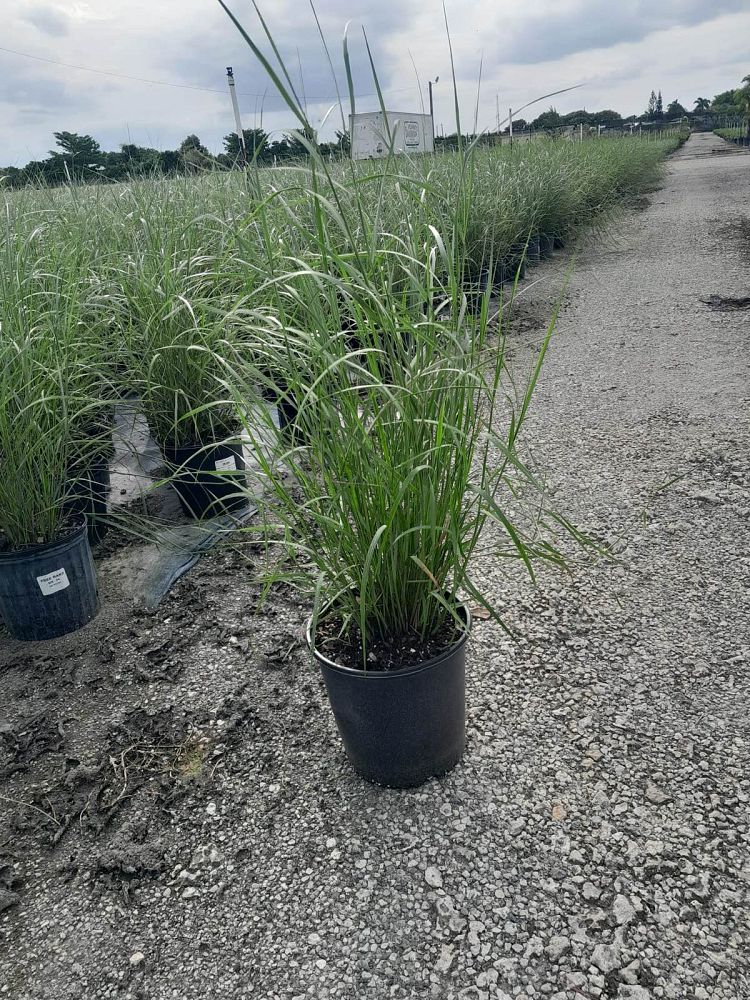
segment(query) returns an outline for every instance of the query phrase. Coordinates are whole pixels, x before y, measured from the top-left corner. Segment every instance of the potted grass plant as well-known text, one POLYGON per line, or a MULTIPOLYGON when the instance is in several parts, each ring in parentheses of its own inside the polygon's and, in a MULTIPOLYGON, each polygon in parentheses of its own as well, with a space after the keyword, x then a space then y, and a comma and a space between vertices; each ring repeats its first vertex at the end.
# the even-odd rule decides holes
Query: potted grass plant
POLYGON ((163 245, 150 226, 146 234, 146 245, 115 278, 125 357, 126 378, 140 393, 142 406, 152 434, 163 452, 172 484, 187 515, 196 518, 234 511, 247 504, 244 492, 245 468, 238 417, 233 401, 222 399, 217 374, 221 374, 221 359, 232 354, 228 336, 212 298, 212 273, 191 238, 190 227, 169 237, 175 245, 163 245))
MULTIPOLYGON (((450 770, 461 759, 465 744, 465 663, 473 604, 499 619, 489 590, 473 577, 473 558, 493 520, 496 555, 516 557, 532 574, 535 560, 563 561, 550 539, 539 535, 545 504, 539 485, 519 459, 516 447, 550 338, 552 323, 520 396, 506 370, 503 327, 488 323, 491 282, 486 280, 476 316, 468 309, 465 280, 503 238, 485 234, 472 217, 475 144, 459 147, 450 184, 426 175, 412 186, 387 158, 367 177, 353 165, 333 176, 308 135, 308 123, 283 66, 277 71, 224 3, 219 0, 299 121, 310 160, 298 186, 306 191, 313 225, 299 213, 287 212, 287 225, 304 249, 285 263, 272 251, 274 302, 266 322, 247 305, 246 333, 239 358, 225 365, 227 389, 244 421, 246 437, 266 486, 261 529, 269 549, 285 556, 270 578, 284 578, 310 590, 312 613, 306 630, 311 654, 322 672, 333 714, 349 760, 363 778, 389 787, 411 787, 450 770), (277 428, 266 407, 252 401, 252 392, 272 366, 296 403, 295 422, 301 433, 292 441, 277 428), (520 495, 533 495, 533 516, 526 517, 520 495), (342 314, 355 320, 356 330, 341 322, 342 314)), ((353 86, 345 43, 344 57, 353 112, 353 86)), ((261 230, 268 203, 259 203, 256 215, 261 230)), ((236 307, 231 321, 243 323, 243 306, 236 307)), ((279 53, 262 18, 272 51, 279 53)))
MULTIPOLYGON (((486 306, 475 321, 460 307, 448 317, 431 311, 419 322, 399 313, 395 303, 369 297, 364 288, 357 312, 369 325, 368 346, 351 351, 344 334, 317 328, 285 328, 289 363, 284 377, 295 393, 304 445, 290 446, 278 431, 277 449, 267 447, 275 429, 260 407, 248 410, 246 432, 268 486, 265 526, 267 542, 277 541, 303 568, 284 577, 314 590, 313 612, 306 632, 311 652, 324 677, 329 699, 348 756, 359 775, 383 785, 406 788, 448 771, 460 760, 465 744, 465 657, 471 625, 470 604, 494 612, 491 595, 473 578, 471 563, 487 521, 495 520, 505 538, 497 543, 498 555, 519 557, 531 571, 535 559, 561 560, 555 548, 513 514, 521 483, 527 492, 538 489, 516 454, 516 439, 526 415, 547 341, 522 397, 511 404, 506 398, 503 334, 489 342, 486 306), (405 328, 410 332, 398 357, 392 347, 405 328)), ((256 382, 255 361, 246 361, 247 386, 256 382)), ((263 356, 262 332, 257 330, 252 358, 263 356)), ((324 286, 327 277, 309 274, 307 281, 324 286)), ((267 349, 277 342, 278 331, 268 332, 267 349)), ((242 384, 235 389, 238 401, 248 395, 242 384)))
POLYGON ((81 327, 81 290, 73 267, 50 274, 42 269, 33 234, 25 242, 15 240, 0 262, 0 458, 0 613, 11 635, 21 640, 50 639, 84 626, 96 613, 98 606, 96 578, 83 511, 72 511, 70 501, 76 459, 87 465, 89 442, 82 429, 103 411, 100 377, 89 353, 87 339, 81 327))

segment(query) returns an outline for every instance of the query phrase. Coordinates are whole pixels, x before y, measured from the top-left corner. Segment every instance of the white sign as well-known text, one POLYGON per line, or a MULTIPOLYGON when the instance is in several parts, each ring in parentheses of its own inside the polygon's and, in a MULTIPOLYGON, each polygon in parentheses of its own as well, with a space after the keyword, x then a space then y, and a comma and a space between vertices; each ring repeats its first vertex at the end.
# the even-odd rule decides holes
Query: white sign
POLYGON ((65 569, 61 568, 47 574, 37 577, 37 582, 43 595, 47 596, 65 589, 69 586, 69 580, 65 569))
POLYGON ((237 467, 235 458, 233 455, 225 458, 216 460, 215 465, 215 471, 236 471, 237 467))
POLYGON ((404 139, 406 147, 419 147, 421 143, 421 132, 419 122, 415 121, 404 121, 404 139))

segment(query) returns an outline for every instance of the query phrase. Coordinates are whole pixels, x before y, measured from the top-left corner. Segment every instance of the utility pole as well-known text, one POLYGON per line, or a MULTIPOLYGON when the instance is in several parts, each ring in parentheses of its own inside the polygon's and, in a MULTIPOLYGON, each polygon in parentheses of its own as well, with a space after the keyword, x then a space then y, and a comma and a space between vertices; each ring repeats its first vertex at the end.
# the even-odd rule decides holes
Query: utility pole
POLYGON ((429 107, 431 122, 433 145, 433 152, 434 150, 435 129, 434 122, 433 88, 433 84, 437 84, 439 80, 439 76, 436 76, 434 83, 432 80, 428 81, 429 107))
POLYGON ((509 108, 508 123, 509 121, 509 135, 510 145, 511 151, 513 144, 513 125, 512 108, 509 108))
POLYGON ((229 89, 233 110, 240 152, 240 156, 243 166, 247 166, 248 158, 242 126, 233 73, 233 68, 229 65, 226 69, 229 89))

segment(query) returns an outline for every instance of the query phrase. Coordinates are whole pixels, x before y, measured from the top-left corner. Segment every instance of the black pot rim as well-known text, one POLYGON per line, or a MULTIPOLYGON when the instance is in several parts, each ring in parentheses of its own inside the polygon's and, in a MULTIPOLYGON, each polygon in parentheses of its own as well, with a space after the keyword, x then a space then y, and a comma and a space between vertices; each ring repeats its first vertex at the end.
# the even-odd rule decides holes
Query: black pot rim
POLYGON ((230 437, 174 446, 170 444, 161 445, 165 457, 169 460, 175 461, 180 457, 180 453, 192 454, 207 454, 216 449, 223 447, 230 449, 242 448, 244 442, 240 431, 235 437, 230 437))
POLYGON ((14 561, 22 561, 28 556, 43 554, 52 554, 58 551, 62 552, 77 543, 81 535, 87 531, 87 521, 85 517, 76 519, 78 525, 75 529, 61 538, 48 542, 35 544, 19 549, 12 549, 0 551, 0 562, 8 563, 14 561))
POLYGON ((470 609, 466 603, 460 602, 456 607, 457 613, 465 617, 465 629, 456 643, 427 660, 420 663, 386 671, 378 670, 370 671, 343 665, 331 660, 319 651, 314 645, 312 639, 313 615, 308 619, 306 627, 306 640, 308 647, 317 661, 328 668, 349 676, 360 676, 384 681, 397 677, 402 677, 430 669, 452 655, 466 643, 470 633, 472 621, 470 609))

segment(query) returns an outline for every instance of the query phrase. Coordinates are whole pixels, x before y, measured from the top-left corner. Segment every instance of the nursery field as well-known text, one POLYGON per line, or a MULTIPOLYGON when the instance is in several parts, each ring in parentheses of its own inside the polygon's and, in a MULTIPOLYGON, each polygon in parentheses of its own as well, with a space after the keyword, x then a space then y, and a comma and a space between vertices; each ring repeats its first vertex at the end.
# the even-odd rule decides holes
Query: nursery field
POLYGON ((461 152, 451 157, 331 168, 321 161, 277 170, 7 194, 0 228, 0 582, 13 578, 20 559, 57 553, 25 601, 0 585, 0 994, 15 1000, 382 997, 733 1000, 750 994, 745 941, 749 797, 750 535, 748 299, 750 173, 746 156, 697 158, 694 151, 724 142, 706 134, 686 142, 622 139, 461 152), (466 653, 466 719, 444 722, 461 744, 456 757, 429 765, 406 738, 420 721, 403 711, 393 754, 391 729, 363 748, 331 708, 340 696, 324 660, 380 678, 460 646, 466 653), (79 551, 60 590, 60 552, 75 541, 79 551))

